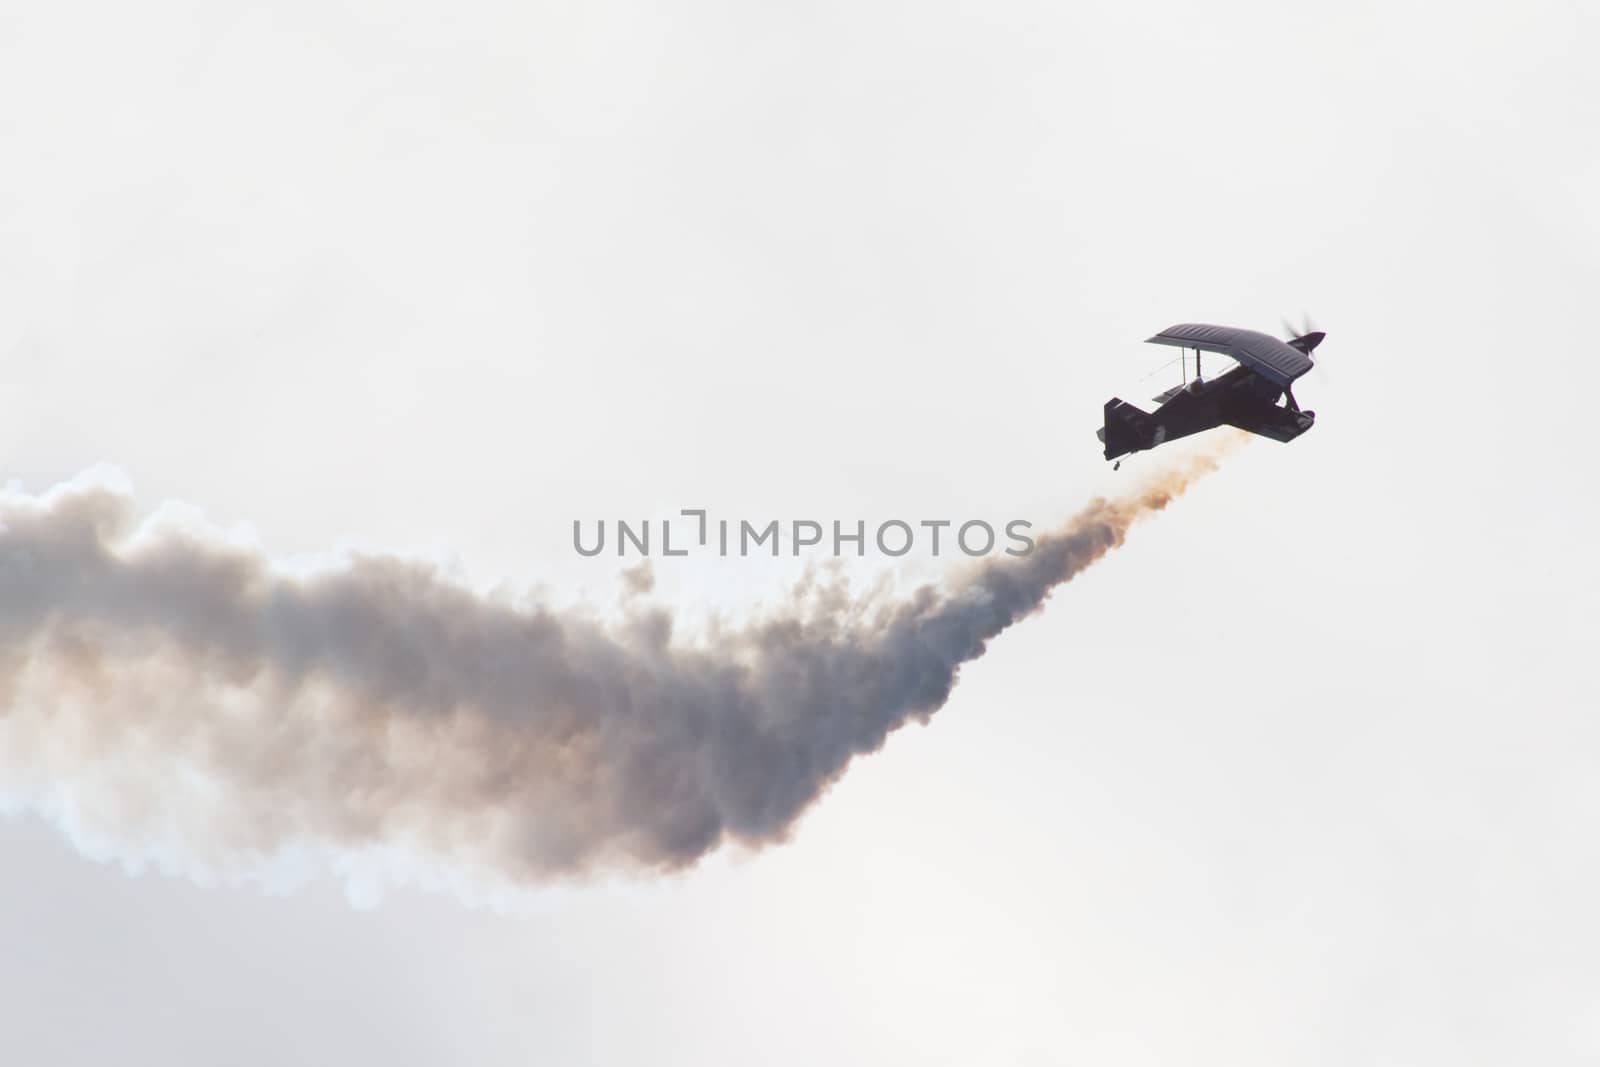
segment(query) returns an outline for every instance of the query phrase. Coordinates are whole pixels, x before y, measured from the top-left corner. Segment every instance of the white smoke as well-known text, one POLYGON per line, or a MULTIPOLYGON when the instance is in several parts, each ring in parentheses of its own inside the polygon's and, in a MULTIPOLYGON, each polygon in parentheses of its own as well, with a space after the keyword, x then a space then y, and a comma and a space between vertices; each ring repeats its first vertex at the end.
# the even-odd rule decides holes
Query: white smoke
POLYGON ((620 625, 474 594, 417 562, 361 556, 326 574, 291 577, 260 553, 203 531, 141 528, 127 487, 83 478, 40 495, 0 492, 0 796, 54 820, 88 853, 135 864, 150 862, 203 879, 273 879, 298 866, 350 874, 363 856, 412 857, 462 878, 519 886, 603 871, 683 868, 730 840, 756 845, 779 840, 855 756, 875 750, 900 725, 929 717, 947 700, 962 664, 982 654, 989 639, 1041 606, 1051 591, 1121 543, 1133 521, 1160 508, 1216 463, 1203 455, 1120 498, 1095 501, 1024 557, 992 559, 891 603, 853 598, 837 586, 812 583, 757 620, 698 639, 681 638, 662 609, 637 609, 620 625))

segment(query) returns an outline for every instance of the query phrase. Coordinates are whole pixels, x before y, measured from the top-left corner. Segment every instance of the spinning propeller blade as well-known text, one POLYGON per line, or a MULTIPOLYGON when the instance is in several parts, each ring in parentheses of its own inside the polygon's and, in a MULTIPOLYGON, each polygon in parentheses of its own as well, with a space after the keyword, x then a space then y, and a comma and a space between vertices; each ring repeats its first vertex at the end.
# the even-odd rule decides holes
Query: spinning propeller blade
POLYGON ((1324 332, 1317 330, 1309 314, 1303 311, 1302 316, 1303 326, 1297 329, 1286 316, 1282 320, 1289 344, 1307 355, 1321 370, 1321 365, 1314 355, 1314 351, 1325 337, 1324 332))

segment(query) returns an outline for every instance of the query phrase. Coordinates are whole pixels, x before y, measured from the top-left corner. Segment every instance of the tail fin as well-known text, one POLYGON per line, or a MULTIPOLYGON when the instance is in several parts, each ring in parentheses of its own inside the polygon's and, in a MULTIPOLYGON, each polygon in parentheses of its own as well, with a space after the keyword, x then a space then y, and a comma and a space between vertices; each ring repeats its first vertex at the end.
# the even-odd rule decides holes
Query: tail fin
POLYGON ((1104 406, 1104 427, 1096 433, 1104 445, 1105 459, 1110 460, 1128 453, 1150 447, 1152 434, 1148 413, 1118 398, 1112 398, 1104 406))

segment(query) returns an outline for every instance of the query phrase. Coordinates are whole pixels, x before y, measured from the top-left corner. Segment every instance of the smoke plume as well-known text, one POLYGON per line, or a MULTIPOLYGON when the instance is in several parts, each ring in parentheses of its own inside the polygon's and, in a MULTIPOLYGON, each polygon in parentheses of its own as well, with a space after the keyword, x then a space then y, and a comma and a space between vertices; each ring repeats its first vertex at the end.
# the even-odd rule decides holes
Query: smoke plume
POLYGON ((1132 522, 1163 507, 1216 462, 1201 456, 1120 498, 1095 500, 1023 558, 998 558, 883 605, 821 585, 753 621, 692 640, 675 635, 670 615, 647 609, 620 625, 479 596, 415 562, 358 557, 331 574, 291 578, 258 553, 202 534, 142 531, 127 491, 82 479, 38 496, 0 492, 0 797, 53 819, 89 853, 135 863, 152 861, 201 878, 249 878, 296 863, 339 867, 338 857, 396 850, 493 883, 528 884, 600 871, 683 868, 730 840, 755 845, 779 840, 855 756, 875 750, 906 721, 925 720, 947 701, 961 665, 981 655, 990 639, 1042 606, 1051 591, 1122 543, 1132 522))

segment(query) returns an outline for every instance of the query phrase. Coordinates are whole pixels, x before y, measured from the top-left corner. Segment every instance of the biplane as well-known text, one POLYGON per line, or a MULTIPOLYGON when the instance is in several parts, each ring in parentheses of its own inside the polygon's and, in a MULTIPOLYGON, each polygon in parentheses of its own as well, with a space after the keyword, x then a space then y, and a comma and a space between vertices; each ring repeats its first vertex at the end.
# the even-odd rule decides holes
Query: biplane
POLYGON ((1292 383, 1314 367, 1312 353, 1325 336, 1321 331, 1305 332, 1286 341, 1257 331, 1205 324, 1179 324, 1148 338, 1148 343, 1180 347, 1183 381, 1153 398, 1159 406, 1149 413, 1119 398, 1111 398, 1104 406, 1104 425, 1098 432, 1107 461, 1226 424, 1279 441, 1290 441, 1312 427, 1316 413, 1300 408, 1292 392, 1292 383), (1201 352, 1217 353, 1237 364, 1209 381, 1202 376, 1201 352), (1194 349, 1194 378, 1188 378, 1187 349, 1194 349))

